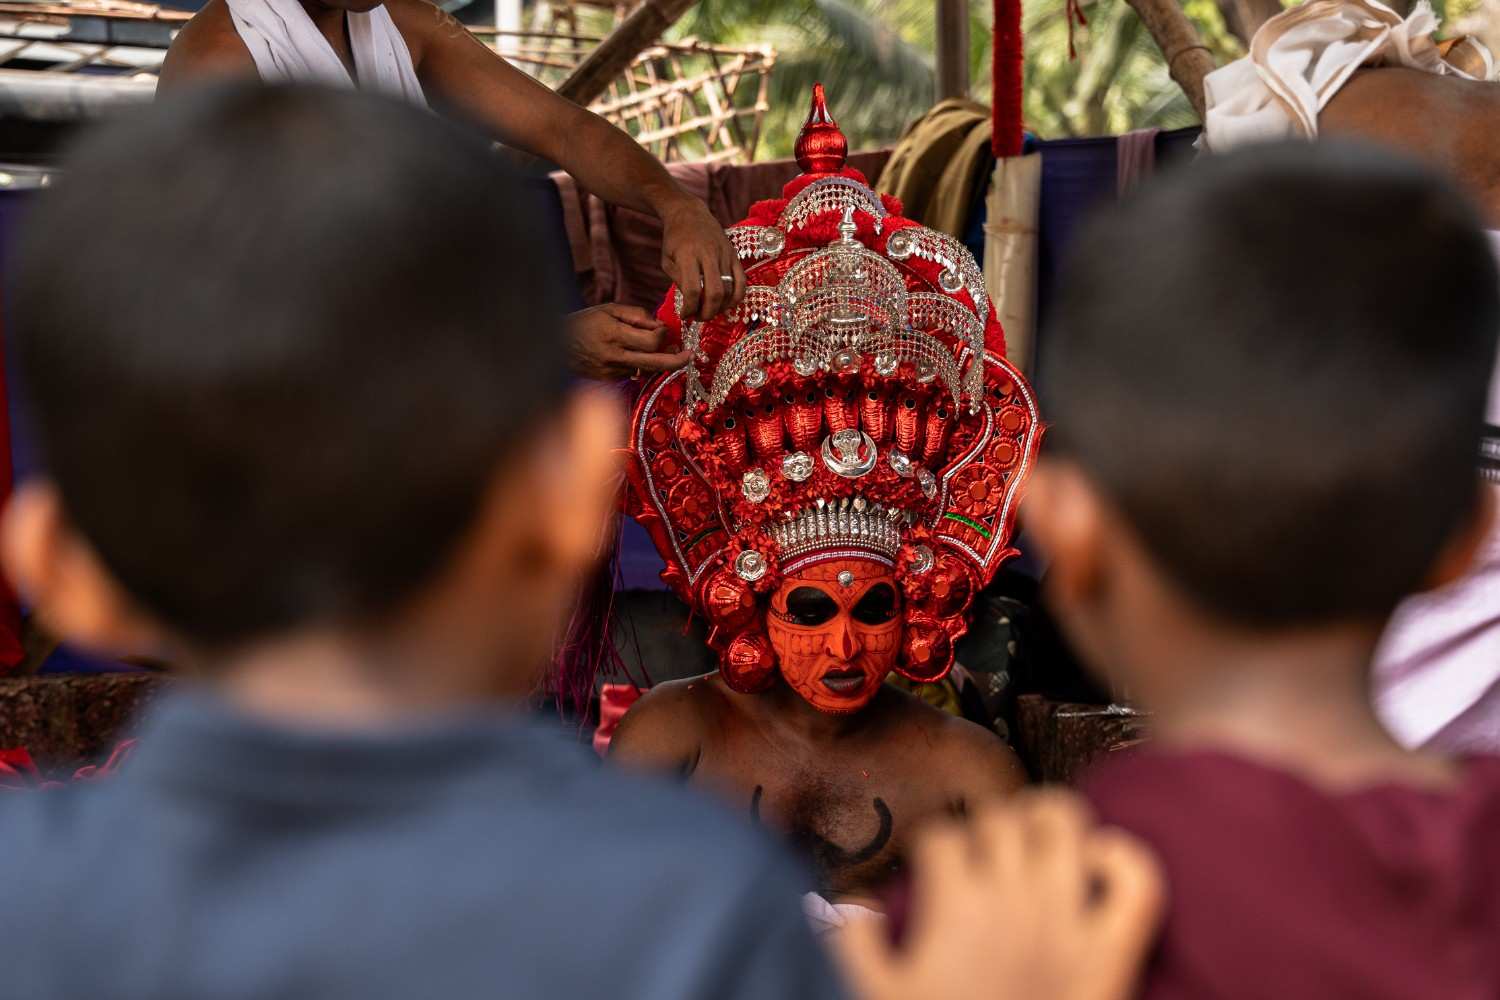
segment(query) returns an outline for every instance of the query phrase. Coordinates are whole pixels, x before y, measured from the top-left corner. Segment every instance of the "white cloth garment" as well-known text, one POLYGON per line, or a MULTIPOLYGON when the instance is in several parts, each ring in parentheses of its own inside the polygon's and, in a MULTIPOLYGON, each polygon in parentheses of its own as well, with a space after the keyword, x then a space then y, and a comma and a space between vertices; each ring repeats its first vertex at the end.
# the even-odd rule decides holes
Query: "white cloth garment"
POLYGON ((854 903, 832 903, 817 892, 807 892, 802 897, 803 911, 814 933, 820 936, 841 929, 852 921, 872 919, 884 919, 884 915, 876 910, 854 903))
POLYGON ((1216 70, 1204 79, 1206 110, 1203 141, 1211 152, 1224 152, 1244 144, 1297 137, 1312 139, 1318 134, 1318 115, 1356 70, 1366 66, 1402 66, 1442 75, 1489 79, 1494 77, 1494 62, 1485 47, 1471 40, 1466 51, 1477 55, 1482 77, 1473 76, 1444 59, 1433 37, 1440 23, 1427 0, 1419 0, 1405 19, 1377 0, 1309 0, 1266 21, 1253 37, 1248 55, 1216 70))
MULTIPOLYGON (((1500 753, 1500 519, 1493 523, 1469 574, 1442 590, 1410 598, 1399 607, 1377 649, 1372 677, 1376 710, 1386 726, 1403 745, 1455 752, 1500 753)), ((1500 427, 1500 369, 1498 365, 1491 384, 1487 422, 1500 427)), ((1500 263, 1500 232, 1490 232, 1492 247, 1500 263)), ((1496 501, 1500 505, 1500 486, 1492 486, 1496 501)))
MULTIPOLYGON (((298 0, 227 0, 236 30, 253 57, 262 80, 269 83, 306 82, 351 88, 357 84, 298 0)), ((349 12, 345 14, 359 88, 380 92, 426 108, 426 101, 407 46, 383 4, 365 12, 349 12)))

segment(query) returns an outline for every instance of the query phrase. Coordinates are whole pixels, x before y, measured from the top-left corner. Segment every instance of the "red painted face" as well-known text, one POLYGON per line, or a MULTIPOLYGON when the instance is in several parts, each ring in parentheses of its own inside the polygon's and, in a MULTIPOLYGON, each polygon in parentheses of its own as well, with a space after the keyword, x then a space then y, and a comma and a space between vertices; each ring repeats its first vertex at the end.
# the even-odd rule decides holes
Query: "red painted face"
POLYGON ((900 593, 891 569, 870 560, 856 558, 830 561, 784 577, 771 598, 767 622, 769 636, 785 681, 807 702, 821 711, 838 714, 857 711, 871 700, 895 664, 899 649, 902 626, 900 593))

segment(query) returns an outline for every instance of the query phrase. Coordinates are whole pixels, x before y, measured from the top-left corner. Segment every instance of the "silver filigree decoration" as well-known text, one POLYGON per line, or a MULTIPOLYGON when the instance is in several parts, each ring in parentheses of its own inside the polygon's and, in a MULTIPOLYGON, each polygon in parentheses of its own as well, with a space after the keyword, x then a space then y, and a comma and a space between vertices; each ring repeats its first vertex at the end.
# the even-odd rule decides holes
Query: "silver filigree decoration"
POLYGON ((913 547, 913 558, 909 567, 909 572, 918 575, 927 573, 932 569, 935 563, 935 557, 931 548, 924 544, 919 544, 913 547))
POLYGON ((768 561, 760 552, 746 549, 735 558, 734 570, 740 578, 749 582, 755 582, 764 577, 769 568, 768 561))
POLYGON ((903 228, 893 233, 889 238, 886 245, 886 254, 893 259, 902 260, 909 258, 915 249, 916 243, 911 228, 903 228))
POLYGON ((788 203, 778 226, 742 226, 729 230, 738 252, 773 255, 785 250, 788 232, 818 217, 837 216, 841 239, 798 258, 776 286, 750 285, 741 303, 725 315, 728 322, 745 324, 747 332, 715 363, 710 387, 700 382, 701 326, 696 321, 683 324, 683 343, 694 359, 685 372, 688 402, 705 401, 711 410, 723 405, 734 388, 754 370, 764 371, 774 361, 791 361, 799 376, 811 377, 819 371, 844 370, 868 356, 874 358, 879 374, 894 374, 904 362, 913 364, 921 380, 941 382, 957 408, 966 402, 971 413, 982 404, 984 329, 989 309, 980 272, 964 245, 950 236, 912 225, 889 234, 883 254, 871 251, 858 238, 854 214, 864 210, 879 221, 887 216, 876 193, 849 177, 825 177, 813 182, 788 203), (892 262, 915 256, 941 265, 940 286, 949 296, 933 291, 907 292, 907 278, 892 262), (971 293, 972 306, 950 296, 964 289, 971 293))
POLYGON ((787 232, 799 229, 815 217, 828 213, 838 213, 841 217, 846 209, 855 209, 869 213, 875 218, 877 233, 887 214, 879 196, 868 187, 851 178, 836 176, 814 181, 791 199, 783 210, 779 220, 780 228, 787 232))
POLYGON ((746 226, 731 227, 725 231, 740 260, 757 260, 777 256, 785 247, 785 233, 778 227, 746 226))
POLYGON ((758 389, 764 386, 767 381, 767 374, 764 368, 757 366, 751 366, 745 372, 743 378, 743 383, 747 388, 754 389, 758 389))
POLYGON ((849 550, 850 556, 872 551, 892 560, 901 547, 901 531, 912 522, 907 512, 870 503, 857 506, 858 501, 846 497, 834 502, 819 498, 812 506, 771 527, 771 535, 778 548, 782 564, 813 551, 849 550))
POLYGON ((806 481, 812 474, 814 470, 814 462, 812 457, 805 452, 799 451, 787 454, 782 461, 782 472, 784 477, 790 481, 800 483, 806 481))
POLYGON ((878 461, 878 453, 873 439, 865 432, 850 427, 830 435, 824 440, 821 451, 824 465, 832 472, 844 478, 859 478, 869 473, 878 461))
POLYGON ((746 471, 742 478, 742 492, 746 499, 753 503, 760 503, 768 497, 770 492, 770 482, 767 473, 762 469, 757 468, 746 471))

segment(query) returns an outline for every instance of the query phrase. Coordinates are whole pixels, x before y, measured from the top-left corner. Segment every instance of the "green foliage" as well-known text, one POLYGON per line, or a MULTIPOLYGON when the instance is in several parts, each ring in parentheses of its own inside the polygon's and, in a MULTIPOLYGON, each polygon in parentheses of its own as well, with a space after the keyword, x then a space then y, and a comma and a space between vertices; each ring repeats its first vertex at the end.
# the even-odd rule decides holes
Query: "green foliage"
MULTIPOLYGON (((856 149, 891 143, 934 102, 935 13, 932 0, 702 0, 670 31, 673 39, 693 38, 723 44, 770 43, 778 52, 758 159, 788 156, 805 113, 811 84, 819 80, 827 86, 832 110, 856 149)), ((1082 5, 1088 24, 1073 27, 1077 59, 1069 59, 1065 0, 1025 0, 1023 18, 1026 41, 1024 110, 1029 129, 1045 138, 1114 133, 1147 126, 1177 127, 1197 120, 1183 95, 1170 79, 1159 51, 1125 0, 1093 0, 1082 5)), ((970 4, 972 97, 987 102, 989 98, 991 4, 975 0, 970 4)), ((1184 8, 1221 65, 1243 53, 1228 32, 1214 0, 1185 0, 1184 8)))

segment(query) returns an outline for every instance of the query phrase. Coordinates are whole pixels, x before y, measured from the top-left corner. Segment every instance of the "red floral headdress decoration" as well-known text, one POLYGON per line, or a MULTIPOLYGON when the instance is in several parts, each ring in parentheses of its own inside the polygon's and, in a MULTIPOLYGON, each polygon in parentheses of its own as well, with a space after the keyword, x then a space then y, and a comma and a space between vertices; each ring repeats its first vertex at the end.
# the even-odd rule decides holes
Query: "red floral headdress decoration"
POLYGON ((764 597, 783 575, 827 559, 863 557, 892 567, 904 593, 904 637, 897 669, 912 680, 935 681, 947 673, 973 596, 1015 550, 1009 545, 1021 489, 1042 433, 1032 389, 1004 357, 1004 337, 972 256, 960 242, 901 217, 899 202, 876 194, 861 173, 845 166, 846 140, 830 116, 819 84, 795 150, 803 174, 786 185, 783 198, 757 203, 746 220, 726 231, 747 271, 747 291, 740 305, 705 323, 680 318, 681 294, 671 292, 658 314, 694 356, 685 370, 661 375, 643 387, 633 416, 627 509, 650 533, 666 564, 662 579, 708 620, 725 682, 744 693, 763 689, 773 678, 777 663, 764 629, 764 597))

